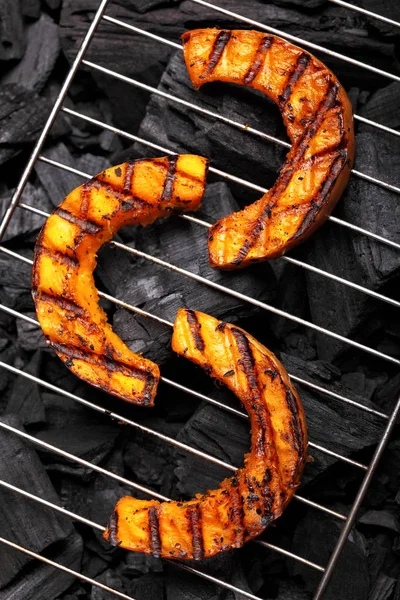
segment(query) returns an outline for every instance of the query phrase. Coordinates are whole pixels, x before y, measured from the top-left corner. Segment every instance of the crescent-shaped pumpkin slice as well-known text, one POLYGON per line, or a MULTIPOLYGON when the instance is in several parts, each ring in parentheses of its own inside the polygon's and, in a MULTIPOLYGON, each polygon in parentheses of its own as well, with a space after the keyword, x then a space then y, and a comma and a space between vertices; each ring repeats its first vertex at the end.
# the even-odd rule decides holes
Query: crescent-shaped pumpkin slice
POLYGON ((109 542, 129 550, 147 553, 157 557, 199 560, 233 548, 239 548, 247 541, 262 533, 269 523, 280 516, 299 484, 307 453, 307 436, 305 420, 300 400, 283 366, 271 352, 250 335, 238 327, 218 320, 204 313, 179 309, 174 326, 172 347, 180 355, 199 365, 212 377, 224 383, 241 400, 249 415, 251 427, 251 452, 245 456, 244 467, 237 470, 233 477, 225 479, 218 488, 184 502, 164 502, 139 500, 128 496, 119 500, 104 535, 109 542))
POLYGON ((156 364, 132 352, 112 330, 105 313, 99 305, 99 297, 93 278, 97 252, 103 244, 109 241, 122 226, 132 224, 145 226, 160 217, 165 217, 175 212, 193 211, 199 207, 204 192, 207 167, 206 159, 192 154, 129 162, 107 169, 71 192, 47 220, 36 242, 32 277, 32 291, 38 319, 49 344, 72 372, 85 381, 129 402, 149 406, 153 404, 160 375, 156 364))
POLYGON ((278 37, 257 31, 237 30, 200 29, 186 32, 182 37, 185 62, 193 85, 197 88, 208 82, 220 81, 244 85, 263 92, 278 105, 292 145, 274 186, 258 201, 216 222, 209 230, 209 256, 211 266, 223 269, 239 268, 256 262, 279 257, 308 237, 325 221, 340 197, 348 181, 354 158, 354 136, 351 104, 344 89, 331 71, 311 54, 278 37))

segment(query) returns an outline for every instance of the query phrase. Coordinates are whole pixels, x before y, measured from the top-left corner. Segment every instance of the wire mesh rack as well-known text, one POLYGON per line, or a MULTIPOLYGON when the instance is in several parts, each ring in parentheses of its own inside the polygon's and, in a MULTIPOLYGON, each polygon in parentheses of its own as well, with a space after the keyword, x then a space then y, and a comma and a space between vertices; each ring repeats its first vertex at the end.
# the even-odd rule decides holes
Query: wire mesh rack
MULTIPOLYGON (((161 96, 170 102, 178 103, 196 111, 279 145, 289 147, 287 142, 212 111, 208 110, 85 59, 86 52, 102 20, 181 51, 181 45, 105 14, 106 9, 111 0, 101 0, 44 127, 34 147, 0 225, 0 241, 4 235, 15 210, 27 210, 47 218, 47 212, 21 202, 21 196, 36 162, 41 161, 87 179, 93 176, 41 155, 44 144, 58 114, 62 112, 164 153, 175 154, 171 150, 64 106, 64 101, 77 71, 83 65, 153 94, 161 96)), ((362 412, 372 413, 382 421, 382 435, 370 463, 365 465, 311 440, 310 447, 364 472, 364 477, 349 513, 345 515, 296 493, 295 500, 342 522, 343 526, 335 547, 327 565, 321 565, 264 540, 255 540, 251 542, 304 564, 320 573, 321 578, 313 600, 321 600, 343 549, 375 470, 400 412, 400 398, 391 414, 384 413, 291 373, 292 381, 349 405, 362 412)), ((319 326, 261 301, 209 280, 197 274, 118 242, 110 242, 114 247, 144 259, 264 310, 295 322, 390 363, 400 365, 399 359, 319 326)), ((235 466, 116 413, 111 412, 92 402, 6 363, 0 361, 0 367, 37 384, 142 432, 232 471, 235 466)), ((400 81, 400 76, 381 69, 268 26, 204 0, 190 1, 238 21, 280 36, 304 47, 326 54, 393 81, 400 81)), ((43 441, 6 423, 0 422, 1 428, 41 448, 107 477, 159 500, 170 500, 146 487, 43 441)), ((391 305, 399 308, 400 302, 361 285, 291 257, 283 257, 285 261, 391 305)), ((64 566, 15 543, 11 539, 0 538, 0 542, 118 597, 133 600, 131 596, 64 566)), ((25 498, 27 502, 37 502, 101 532, 103 526, 0 479, 0 486, 25 498)), ((163 376, 162 381, 167 385, 230 412, 240 418, 248 418, 245 413, 163 376)), ((330 220, 337 225, 399 250, 400 244, 376 232, 367 230, 331 215, 330 220)), ((244 597, 261 600, 255 595, 191 566, 175 562, 176 566, 226 589, 239 593, 244 597)), ((172 323, 105 293, 100 293, 101 297, 128 310, 155 320, 171 328, 172 323)), ((224 179, 260 192, 268 191, 262 187, 212 166, 210 171, 224 179)), ((345 8, 385 22, 392 26, 400 27, 400 23, 340 0, 328 0, 345 8)), ((354 176, 398 194, 400 188, 366 173, 353 169, 354 176)), ((400 132, 377 122, 355 115, 356 120, 395 136, 400 136, 400 132)), ((0 310, 26 322, 35 327, 39 325, 36 319, 0 304, 0 310)), ((9 256, 10 260, 19 260, 31 265, 32 260, 0 245, 0 251, 9 256)), ((210 224, 193 216, 185 215, 181 217, 207 229, 210 224)))

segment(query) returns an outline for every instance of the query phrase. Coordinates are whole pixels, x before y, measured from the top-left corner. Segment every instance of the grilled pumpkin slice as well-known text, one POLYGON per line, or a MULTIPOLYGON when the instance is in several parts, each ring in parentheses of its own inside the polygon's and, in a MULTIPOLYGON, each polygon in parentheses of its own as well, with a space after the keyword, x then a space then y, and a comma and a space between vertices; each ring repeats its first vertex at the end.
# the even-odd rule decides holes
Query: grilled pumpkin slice
POLYGON ((174 326, 172 347, 180 355, 199 365, 212 377, 224 383, 241 401, 249 414, 251 427, 251 452, 245 456, 244 467, 237 470, 234 476, 223 481, 217 490, 209 491, 186 502, 164 502, 139 500, 132 497, 123 497, 117 504, 104 535, 110 543, 134 551, 149 553, 156 557, 199 560, 233 548, 239 548, 247 541, 257 536, 275 519, 279 517, 293 495, 299 483, 307 452, 307 437, 305 420, 300 400, 283 366, 272 353, 250 335, 238 327, 218 320, 204 313, 179 309, 174 326))
POLYGON ((204 192, 207 163, 206 159, 193 155, 180 155, 125 163, 104 171, 71 192, 47 220, 36 242, 32 278, 32 291, 38 319, 49 344, 72 372, 85 381, 129 402, 148 406, 153 404, 160 375, 156 364, 132 352, 112 330, 105 313, 98 304, 99 298, 92 274, 96 266, 96 253, 103 244, 111 239, 120 227, 129 224, 147 225, 160 217, 166 217, 172 213, 198 209, 204 192))
POLYGON ((292 145, 274 186, 258 201, 218 221, 209 230, 209 256, 211 266, 223 269, 233 269, 280 256, 312 234, 326 219, 339 199, 348 181, 354 158, 354 136, 351 104, 343 88, 331 71, 311 54, 278 37, 255 31, 206 29, 187 31, 182 37, 185 62, 193 85, 197 88, 208 82, 220 81, 241 84, 263 92, 278 105, 292 145))

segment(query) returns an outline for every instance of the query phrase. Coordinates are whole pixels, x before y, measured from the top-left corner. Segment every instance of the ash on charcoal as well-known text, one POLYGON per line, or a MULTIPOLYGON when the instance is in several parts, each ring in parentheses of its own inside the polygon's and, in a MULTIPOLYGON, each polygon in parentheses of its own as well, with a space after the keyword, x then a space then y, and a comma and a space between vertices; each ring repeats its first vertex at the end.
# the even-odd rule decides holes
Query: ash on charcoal
MULTIPOLYGON (((117 427, 100 425, 86 426, 81 426, 73 425, 58 429, 52 429, 41 431, 37 436, 39 439, 48 443, 97 465, 101 463, 111 451, 119 432, 117 427)), ((80 466, 68 460, 64 460, 62 456, 57 455, 42 449, 40 451, 46 458, 46 466, 48 470, 77 475, 82 476, 85 480, 93 471, 88 467, 80 466)))
MULTIPOLYGON (((148 262, 137 261, 123 272, 120 284, 115 286, 115 295, 132 305, 141 307, 145 310, 171 322, 175 320, 176 312, 179 307, 187 307, 205 312, 217 318, 231 322, 257 314, 257 310, 252 305, 217 291, 165 268, 155 266, 148 262)), ((266 302, 275 296, 275 279, 271 267, 265 264, 235 273, 221 272, 210 268, 208 262, 206 231, 198 225, 176 218, 168 220, 137 232, 135 247, 214 282, 266 302)), ((124 309, 117 308, 113 321, 114 329, 134 352, 141 352, 161 365, 171 356, 170 341, 171 332, 147 318, 128 315, 124 309)), ((204 208, 199 213, 200 218, 215 213, 217 218, 223 210, 233 211, 238 208, 225 183, 209 184, 203 203, 204 208)))
MULTIPOLYGON (((48 508, 1 487, 0 492, 0 504, 2 508, 2 518, 0 524, 1 536, 39 553, 54 542, 65 539, 73 530, 70 519, 48 508)), ((35 451, 16 435, 1 428, 0 433, 0 478, 9 483, 55 504, 60 504, 58 497, 35 451)), ((2 566, 0 573, 0 588, 9 583, 25 565, 31 561, 28 556, 0 544, 0 562, 2 566)), ((10 415, 0 419, 5 423, 16 428, 21 428, 20 422, 15 416, 10 415)))
POLYGON ((1 127, 0 140, 0 164, 4 163, 25 148, 35 142, 39 135, 50 110, 47 100, 16 84, 12 83, 1 85, 0 94, 0 123, 1 127))
MULTIPOLYGON (((8 241, 19 236, 26 236, 31 233, 36 232, 43 226, 44 220, 43 216, 34 213, 24 209, 17 208, 7 228, 3 237, 3 241, 8 241)), ((34 185, 28 182, 21 197, 21 201, 26 204, 47 212, 51 209, 51 204, 47 195, 42 186, 38 184, 34 185)), ((0 197, 0 219, 2 219, 9 205, 14 190, 10 190, 0 197)))
POLYGON ((24 56, 1 80, 1 85, 9 83, 15 83, 26 89, 36 92, 41 92, 49 77, 58 57, 60 49, 60 45, 57 25, 54 22, 48 15, 42 14, 39 20, 27 27, 25 36, 27 47, 24 56))
POLYGON ((19 2, 9 2, 9 0, 0 0, 0 61, 5 61, 19 59, 22 57, 25 51, 25 40, 22 15, 20 9, 19 2))
MULTIPOLYGON (((36 561, 29 570, 24 569, 16 579, 0 591, 0 600, 7 600, 20 598, 24 600, 42 600, 46 598, 50 599, 55 598, 69 588, 76 579, 69 574, 59 570, 55 571, 54 567, 36 561)), ((52 560, 68 568, 79 572, 83 547, 82 537, 73 532, 66 540, 54 544, 49 548, 43 554, 52 560)))
MULTIPOLYGON (((45 415, 43 402, 41 396, 41 391, 38 384, 22 377, 18 377, 14 381, 6 409, 6 414, 16 414, 24 425, 29 425, 41 423, 45 422, 45 415)), ((24 371, 37 377, 40 376, 41 359, 42 355, 40 351, 36 351, 24 370, 24 371)))

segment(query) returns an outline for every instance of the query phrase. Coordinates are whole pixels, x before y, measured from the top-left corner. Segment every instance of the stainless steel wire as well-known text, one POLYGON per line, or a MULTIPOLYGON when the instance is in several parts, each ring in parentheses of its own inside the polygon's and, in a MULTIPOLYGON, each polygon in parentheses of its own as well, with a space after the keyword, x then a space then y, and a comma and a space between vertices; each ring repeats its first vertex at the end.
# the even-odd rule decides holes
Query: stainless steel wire
POLYGON ((374 12, 368 10, 353 4, 351 4, 342 0, 329 0, 330 2, 353 11, 355 11, 363 15, 379 20, 388 24, 395 27, 400 27, 400 23, 389 18, 374 12))
MULTIPOLYGON (((23 438, 37 446, 41 447, 56 454, 61 455, 71 461, 91 469, 105 476, 116 480, 141 491, 148 495, 161 501, 170 501, 170 499, 134 482, 120 478, 113 473, 85 460, 64 451, 33 436, 0 421, 0 427, 23 438)), ((6 487, 38 501, 45 505, 60 511, 72 518, 77 518, 82 522, 90 526, 95 526, 103 531, 105 528, 101 525, 96 524, 86 518, 78 516, 64 508, 53 504, 43 499, 39 499, 28 492, 10 484, 0 479, 0 486, 6 487)), ((295 559, 309 566, 318 570, 325 570, 321 566, 282 548, 270 544, 264 540, 257 539, 252 542, 263 546, 295 559)), ((191 572, 199 573, 202 577, 203 573, 190 568, 191 572)), ((239 587, 234 589, 239 592, 239 587)))
MULTIPOLYGON (((74 394, 68 393, 68 397, 73 399, 89 408, 106 415, 110 418, 117 420, 133 427, 145 433, 153 436, 203 459, 218 465, 231 471, 236 471, 238 467, 234 466, 211 455, 196 449, 175 439, 165 435, 157 431, 144 426, 138 422, 128 419, 123 416, 103 408, 74 394)), ((293 497, 302 503, 306 504, 342 520, 346 519, 345 515, 330 509, 298 494, 293 497)), ((0 305, 1 310, 26 321, 38 327, 39 325, 35 319, 4 306, 0 305)), ((40 385, 44 384, 43 380, 34 376, 21 371, 20 374, 33 381, 40 385)), ((10 370, 10 366, 0 361, 0 367, 10 370)), ((60 387, 52 386, 56 388, 58 393, 66 395, 60 387)))
MULTIPOLYGON (((391 298, 339 276, 330 273, 312 265, 291 257, 284 256, 279 259, 310 271, 344 285, 379 300, 400 308, 400 301, 391 298)), ((210 228, 212 224, 205 221, 189 215, 182 214, 178 216, 183 219, 194 223, 206 228, 210 228)), ((39 214, 45 217, 50 215, 44 211, 40 210, 25 203, 20 202, 19 206, 25 210, 39 214)), ((70 171, 71 169, 65 169, 63 164, 41 156, 39 160, 55 167, 70 171)), ((76 169, 73 169, 73 173, 87 179, 92 176, 76 169)))
MULTIPOLYGON (((170 155, 177 154, 177 152, 146 140, 100 121, 66 107, 62 107, 61 111, 86 121, 110 131, 116 134, 132 140, 156 150, 170 155)), ((400 243, 394 241, 375 233, 360 227, 351 223, 330 215, 327 219, 336 224, 347 228, 353 231, 368 237, 398 250, 400 250, 400 243)), ((72 167, 68 166, 48 158, 40 154, 38 160, 48 163, 81 176, 86 176, 88 175, 72 167)), ((227 180, 231 180, 232 176, 222 171, 218 171, 211 167, 210 171, 216 174, 227 180)), ((240 185, 254 189, 252 183, 242 180, 240 185)), ((260 187, 258 190, 264 193, 269 189, 260 187)))
MULTIPOLYGON (((178 50, 182 51, 182 45, 163 37, 132 25, 123 21, 107 15, 103 15, 103 20, 136 33, 149 38, 178 50)), ((400 131, 389 127, 356 114, 354 114, 354 119, 381 130, 392 135, 400 136, 400 131)))
POLYGON ((131 596, 129 596, 102 583, 84 575, 59 563, 51 560, 43 556, 0 536, 0 543, 19 551, 29 556, 53 567, 58 570, 62 571, 74 577, 101 589, 107 592, 125 600, 136 600, 131 596))
MULTIPOLYGON (((369 466, 348 518, 343 515, 304 498, 296 498, 304 503, 345 521, 344 527, 313 600, 321 600, 354 521, 379 459, 383 451, 400 410, 400 399, 390 418, 385 414, 301 378, 291 375, 294 381, 388 420, 384 433, 369 466)), ((103 14, 109 0, 102 0, 61 89, 54 106, 29 159, 22 176, 0 225, 0 240, 4 233, 15 209, 18 205, 24 188, 49 132, 66 96, 70 84, 83 59, 84 55, 101 19, 121 26, 181 50, 180 45, 103 14)), ((208 281, 180 268, 120 244, 114 242, 114 245, 153 262, 171 269, 193 279, 279 315, 289 318, 322 333, 329 335, 367 352, 396 364, 400 364, 398 360, 329 331, 265 304, 208 281)), ((152 430, 112 412, 110 412, 75 395, 5 363, 0 362, 0 366, 93 409, 174 445, 231 470, 235 467, 152 430)), ((192 0, 193 3, 198 4, 288 39, 388 78, 395 81, 400 81, 400 77, 396 75, 283 32, 203 0, 192 0)), ((133 600, 128 596, 94 580, 43 557, 4 538, 0 538, 0 542, 16 549, 120 597, 133 600)), ((374 233, 331 216, 330 221, 400 250, 400 244, 374 233)), ((268 547, 324 573, 324 568, 267 542, 256 540, 258 544, 268 547)), ((172 151, 102 123, 98 122, 100 126, 153 148, 171 154, 172 151)), ((212 172, 227 179, 264 193, 266 189, 214 168, 212 172)), ((347 8, 361 12, 370 17, 378 18, 398 27, 399 24, 379 15, 354 6, 340 0, 329 0, 347 8)), ((128 309, 158 320, 165 325, 171 325, 168 321, 157 317, 103 293, 104 297, 128 309)), ((400 136, 400 132, 356 114, 356 120, 396 136, 400 136)), ((397 193, 399 189, 368 175, 356 171, 356 175, 372 183, 379 185, 397 193)), ((339 459, 343 459, 365 470, 367 466, 314 444, 314 448, 325 452, 339 459)), ((243 591, 220 580, 199 572, 200 576, 241 594, 246 595, 243 591)), ((328 273, 323 272, 318 274, 326 276, 340 283, 353 287, 358 285, 328 273)), ((1 246, 0 250, 29 264, 31 260, 1 246)), ((250 132, 276 143, 283 143, 276 138, 251 129, 250 132)), ((186 391, 181 385, 163 377, 164 383, 186 391)), ((203 226, 210 225, 195 217, 187 216, 188 220, 203 226)), ((36 321, 29 316, 19 313, 13 316, 20 316, 32 324, 38 325, 36 321)), ((215 401, 190 389, 191 394, 207 401, 215 401)), ((396 301, 381 296, 378 299, 397 305, 396 301)), ((84 522, 84 518, 67 511, 71 517, 84 522)), ((102 529, 102 526, 85 519, 86 524, 102 529)), ((46 217, 45 212, 33 207, 28 208, 46 217)), ((19 490, 28 498, 37 500, 32 494, 19 490)), ((56 162, 40 156, 40 159, 51 164, 56 162)), ((311 265, 300 264, 303 268, 316 269, 311 265)), ((68 171, 79 173, 76 169, 64 166, 68 171)), ((232 126, 243 127, 240 123, 231 122, 232 126)), ((66 509, 54 506, 55 510, 65 511, 66 509)), ((374 292, 370 290, 358 289, 366 293, 374 292)), ((246 416, 240 411, 236 411, 240 417, 246 416)), ((83 115, 76 113, 78 117, 89 119, 83 115)), ((6 310, 11 314, 17 313, 11 309, 6 310)), ((193 570, 184 564, 181 568, 193 570)), ((8 490, 17 492, 17 488, 13 487, 8 490)), ((232 409, 221 404, 224 410, 232 409)), ((22 208, 27 209, 27 205, 22 204, 22 208)), ((248 598, 258 598, 248 594, 248 598)), ((65 113, 71 109, 63 108, 65 113)))
POLYGON ((271 33, 282 37, 302 46, 304 46, 332 57, 337 58, 343 61, 395 81, 400 82, 400 76, 383 70, 363 62, 337 52, 309 41, 287 33, 281 30, 274 28, 263 23, 223 8, 215 4, 202 0, 190 0, 196 4, 201 5, 212 10, 271 33))
MULTIPOLYGON (((245 124, 228 118, 219 113, 205 109, 193 103, 184 100, 178 97, 143 83, 131 77, 124 76, 124 75, 87 60, 81 62, 92 69, 106 74, 138 88, 167 99, 178 104, 184 105, 194 111, 209 116, 252 134, 287 148, 291 148, 291 144, 256 129, 245 124)), ((361 179, 400 195, 400 188, 392 184, 386 182, 352 168, 352 174, 361 179)))

